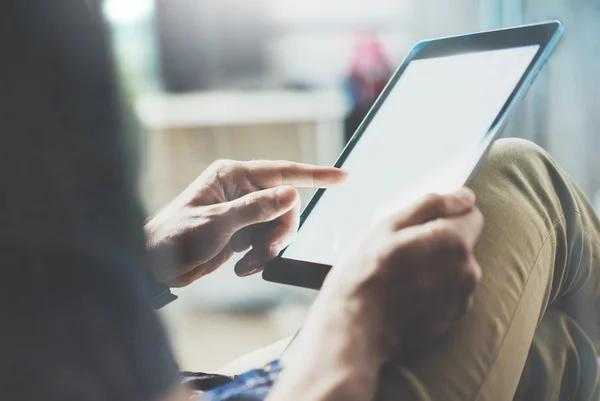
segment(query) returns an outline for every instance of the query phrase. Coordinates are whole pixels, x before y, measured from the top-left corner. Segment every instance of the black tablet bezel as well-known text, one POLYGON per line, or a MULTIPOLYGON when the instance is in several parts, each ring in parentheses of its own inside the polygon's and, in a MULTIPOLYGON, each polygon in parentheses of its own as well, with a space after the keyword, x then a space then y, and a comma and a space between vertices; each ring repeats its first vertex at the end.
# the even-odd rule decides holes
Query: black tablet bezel
MULTIPOLYGON (((465 53, 486 51, 535 45, 540 45, 535 56, 484 138, 482 145, 480 162, 485 155, 494 138, 498 136, 506 120, 508 113, 522 98, 543 66, 562 35, 563 29, 559 20, 543 23, 464 35, 424 41, 417 44, 394 74, 359 127, 342 152, 335 164, 336 167, 341 167, 358 142, 373 118, 412 60, 441 57, 465 53)), ((263 279, 272 282, 313 289, 319 289, 332 266, 309 262, 282 258, 283 252, 268 264, 263 273, 263 279)), ((326 189, 319 189, 302 212, 300 226, 304 223, 326 189)))

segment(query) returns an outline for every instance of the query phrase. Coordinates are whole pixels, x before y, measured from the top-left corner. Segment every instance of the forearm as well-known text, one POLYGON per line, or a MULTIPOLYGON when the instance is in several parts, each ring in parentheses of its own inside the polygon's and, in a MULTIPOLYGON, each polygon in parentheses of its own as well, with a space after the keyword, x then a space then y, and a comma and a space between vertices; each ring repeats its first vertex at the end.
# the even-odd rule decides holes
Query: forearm
MULTIPOLYGON (((365 317, 360 319, 348 318, 348 313, 340 313, 338 318, 324 319, 309 317, 300 334, 282 360, 284 369, 267 401, 292 401, 296 400, 309 401, 363 401, 372 399, 375 393, 382 359, 378 339, 365 317)), ((334 312, 329 316, 336 316, 334 312)))
POLYGON ((316 349, 311 352, 305 352, 304 356, 313 360, 315 362, 296 365, 292 364, 284 364, 284 370, 268 398, 268 401, 364 401, 373 399, 376 386, 378 368, 365 362, 364 358, 351 356, 347 354, 348 349, 340 353, 326 352, 316 349))

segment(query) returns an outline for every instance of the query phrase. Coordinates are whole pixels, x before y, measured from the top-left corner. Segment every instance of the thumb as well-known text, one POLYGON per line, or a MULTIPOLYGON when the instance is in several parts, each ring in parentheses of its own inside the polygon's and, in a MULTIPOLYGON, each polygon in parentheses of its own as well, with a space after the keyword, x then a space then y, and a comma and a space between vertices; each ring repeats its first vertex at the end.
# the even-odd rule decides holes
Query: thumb
POLYGON ((227 224, 234 232, 242 229, 248 226, 271 221, 281 216, 293 208, 299 197, 298 193, 292 186, 280 186, 250 193, 235 200, 218 205, 221 214, 227 220, 227 224))
POLYGON ((423 224, 433 220, 465 214, 474 208, 476 198, 474 193, 469 188, 463 188, 458 191, 445 195, 431 194, 426 196, 409 208, 400 212, 393 217, 394 227, 398 230, 406 227, 423 224))

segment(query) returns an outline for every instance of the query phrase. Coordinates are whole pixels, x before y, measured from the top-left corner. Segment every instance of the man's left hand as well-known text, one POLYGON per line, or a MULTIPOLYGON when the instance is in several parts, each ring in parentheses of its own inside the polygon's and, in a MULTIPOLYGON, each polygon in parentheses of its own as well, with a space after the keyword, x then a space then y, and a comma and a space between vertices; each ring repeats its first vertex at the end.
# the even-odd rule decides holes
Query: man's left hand
POLYGON ((235 252, 247 252, 234 268, 238 276, 247 276, 261 271, 266 263, 288 245, 298 229, 299 220, 300 198, 294 187, 326 187, 340 183, 345 179, 347 173, 335 168, 281 161, 216 161, 182 193, 157 215, 148 221, 145 228, 151 253, 169 249, 173 259, 169 266, 154 266, 153 271, 158 280, 173 287, 186 286, 199 278, 212 272, 232 257, 235 252))

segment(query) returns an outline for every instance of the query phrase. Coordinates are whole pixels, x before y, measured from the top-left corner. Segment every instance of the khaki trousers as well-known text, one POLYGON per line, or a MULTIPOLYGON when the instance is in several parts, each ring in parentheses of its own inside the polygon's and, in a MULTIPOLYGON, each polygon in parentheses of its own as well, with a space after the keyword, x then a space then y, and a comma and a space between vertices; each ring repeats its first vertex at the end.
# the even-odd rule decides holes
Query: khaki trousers
MULTIPOLYGON (((596 400, 600 399, 597 358, 600 348, 600 220, 579 188, 542 148, 522 140, 507 139, 496 142, 470 185, 477 195, 478 205, 486 219, 486 226, 475 251, 483 270, 483 276, 473 309, 449 333, 414 360, 383 368, 377 399, 384 401, 440 400, 459 401, 503 401, 596 400)), ((234 363, 222 370, 227 373, 258 367, 271 360, 278 358, 287 342, 284 341, 234 363)))

